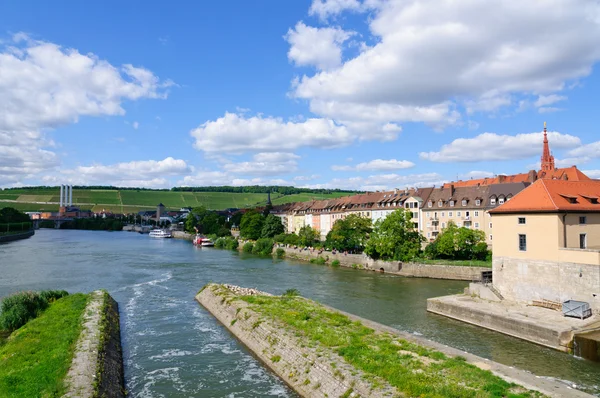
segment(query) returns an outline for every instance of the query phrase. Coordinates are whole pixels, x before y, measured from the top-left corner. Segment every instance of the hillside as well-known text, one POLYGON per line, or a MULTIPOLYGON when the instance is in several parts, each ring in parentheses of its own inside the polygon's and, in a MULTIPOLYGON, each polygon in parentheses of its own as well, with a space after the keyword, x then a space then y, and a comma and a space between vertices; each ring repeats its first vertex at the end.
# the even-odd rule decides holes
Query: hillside
MULTIPOLYGON (((213 210, 220 210, 228 208, 243 208, 259 206, 266 204, 267 194, 263 193, 207 192, 194 192, 147 190, 115 189, 111 190, 99 189, 81 189, 73 188, 73 204, 81 208, 96 211, 104 210, 124 214, 137 212, 141 210, 150 210, 155 209, 157 204, 162 203, 170 210, 178 210, 183 207, 192 207, 203 206, 213 210)), ((9 206, 24 211, 57 211, 59 206, 59 188, 49 188, 29 189, 13 189, 0 191, 0 208, 9 206)), ((327 193, 304 193, 285 195, 278 193, 271 193, 272 204, 278 204, 316 199, 334 198, 351 194, 343 192, 327 193)))

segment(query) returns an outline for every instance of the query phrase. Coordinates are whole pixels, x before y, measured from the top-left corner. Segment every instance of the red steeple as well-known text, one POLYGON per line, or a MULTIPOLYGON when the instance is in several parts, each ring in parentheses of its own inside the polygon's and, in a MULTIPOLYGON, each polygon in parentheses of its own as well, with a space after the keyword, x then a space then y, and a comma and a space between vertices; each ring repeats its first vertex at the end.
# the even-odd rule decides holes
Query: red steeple
POLYGON ((541 159, 541 171, 554 171, 555 169, 554 157, 551 154, 549 147, 547 136, 546 122, 544 122, 544 132, 543 149, 543 153, 541 159))

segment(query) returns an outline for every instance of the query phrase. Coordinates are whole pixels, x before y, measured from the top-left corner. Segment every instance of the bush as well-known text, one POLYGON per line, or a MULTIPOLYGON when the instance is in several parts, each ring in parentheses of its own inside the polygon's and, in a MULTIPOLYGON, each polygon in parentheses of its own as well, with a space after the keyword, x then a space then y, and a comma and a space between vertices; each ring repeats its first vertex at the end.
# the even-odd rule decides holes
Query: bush
POLYGON ((284 243, 291 246, 297 246, 299 243, 299 239, 298 235, 297 235, 293 233, 289 234, 285 234, 284 240, 283 244, 284 243))
POLYGON ((239 242, 237 239, 233 238, 228 238, 227 241, 225 248, 229 250, 237 250, 239 246, 239 242))
POLYGON ((19 292, 7 297, 3 299, 0 305, 0 329, 12 332, 24 325, 30 320, 38 316, 43 310, 47 308, 50 303, 69 294, 65 291, 45 291, 39 292, 28 291, 26 292, 19 292))
POLYGON ((221 249, 225 248, 226 243, 226 239, 221 237, 222 238, 219 238, 215 241, 214 246, 217 248, 221 248, 221 249))
POLYGON ((285 241, 287 234, 283 233, 279 234, 278 234, 273 237, 274 241, 278 243, 285 243, 285 241))
POLYGON ((284 292, 283 296, 290 297, 300 296, 299 295, 299 291, 296 289, 288 289, 284 292))
POLYGON ((253 251, 253 247, 254 245, 250 242, 246 242, 248 243, 245 243, 242 249, 244 253, 252 253, 253 251))
POLYGON ((334 267, 340 267, 340 261, 336 259, 332 261, 331 266, 334 267))
POLYGON ((256 254, 265 255, 271 255, 273 250, 273 240, 269 238, 261 238, 256 241, 253 248, 252 253, 256 254))
POLYGON ((326 264, 327 260, 324 258, 319 256, 315 259, 311 259, 310 262, 311 263, 315 264, 322 265, 326 264))
POLYGON ((285 257, 286 253, 284 249, 282 248, 277 248, 276 251, 276 257, 281 259, 285 257))

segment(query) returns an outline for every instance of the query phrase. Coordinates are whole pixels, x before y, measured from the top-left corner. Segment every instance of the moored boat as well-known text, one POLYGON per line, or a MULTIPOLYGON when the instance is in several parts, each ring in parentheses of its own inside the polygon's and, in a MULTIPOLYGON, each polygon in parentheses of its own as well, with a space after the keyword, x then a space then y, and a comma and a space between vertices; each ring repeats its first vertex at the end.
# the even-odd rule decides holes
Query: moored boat
POLYGON ((214 242, 212 240, 201 235, 196 235, 196 236, 193 240, 193 244, 197 246, 205 247, 209 247, 214 246, 214 242))
POLYGON ((170 232, 171 231, 160 229, 155 229, 149 232, 149 236, 155 238, 171 238, 172 236, 170 232))

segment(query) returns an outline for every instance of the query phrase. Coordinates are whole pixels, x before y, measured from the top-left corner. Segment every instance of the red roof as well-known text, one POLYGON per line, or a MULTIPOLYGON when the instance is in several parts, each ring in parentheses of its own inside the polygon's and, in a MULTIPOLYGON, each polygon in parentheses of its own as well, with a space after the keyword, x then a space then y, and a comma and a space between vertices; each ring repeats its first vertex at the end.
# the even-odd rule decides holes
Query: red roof
POLYGON ((600 181, 593 180, 589 179, 584 181, 549 180, 541 179, 519 193, 510 200, 497 208, 489 212, 493 214, 510 213, 551 212, 600 212, 600 181))

